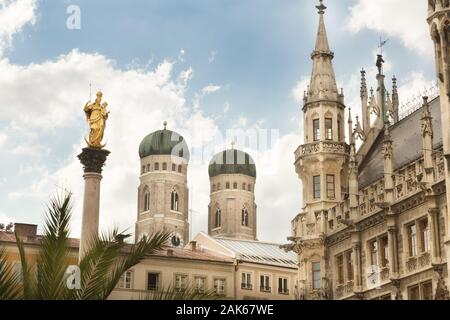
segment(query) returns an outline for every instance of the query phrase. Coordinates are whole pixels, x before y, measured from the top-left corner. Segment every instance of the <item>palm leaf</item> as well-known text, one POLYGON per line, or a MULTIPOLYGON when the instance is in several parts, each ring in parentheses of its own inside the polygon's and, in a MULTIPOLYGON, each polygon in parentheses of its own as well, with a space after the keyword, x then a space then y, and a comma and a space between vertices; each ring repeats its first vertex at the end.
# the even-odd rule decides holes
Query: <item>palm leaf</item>
POLYGON ((21 291, 21 287, 19 279, 19 275, 15 273, 12 267, 11 263, 8 262, 6 255, 6 250, 2 248, 0 250, 0 300, 9 300, 20 299, 22 296, 21 291))
POLYGON ((125 272, 137 264, 150 255, 163 249, 170 237, 170 233, 163 231, 151 235, 151 237, 144 237, 137 243, 131 246, 127 252, 123 254, 112 269, 112 272, 108 276, 102 287, 101 299, 107 299, 107 298, 115 288, 121 277, 125 272))
POLYGON ((71 216, 72 206, 71 193, 68 193, 52 198, 48 206, 44 230, 44 234, 41 242, 39 254, 37 262, 37 277, 36 296, 33 298, 47 300, 62 299, 68 295, 68 290, 65 281, 65 274, 69 255, 68 242, 70 229, 69 224, 71 216))
POLYGON ((23 298, 26 300, 30 300, 36 298, 36 292, 35 288, 36 286, 35 277, 33 277, 32 271, 27 261, 23 241, 18 237, 17 232, 15 235, 21 261, 22 272, 22 276, 23 298))
POLYGON ((180 290, 172 286, 169 287, 153 294, 150 294, 146 297, 150 300, 171 300, 182 301, 205 300, 224 300, 228 299, 226 296, 215 293, 217 292, 213 289, 199 291, 195 285, 189 284, 185 290, 180 290))

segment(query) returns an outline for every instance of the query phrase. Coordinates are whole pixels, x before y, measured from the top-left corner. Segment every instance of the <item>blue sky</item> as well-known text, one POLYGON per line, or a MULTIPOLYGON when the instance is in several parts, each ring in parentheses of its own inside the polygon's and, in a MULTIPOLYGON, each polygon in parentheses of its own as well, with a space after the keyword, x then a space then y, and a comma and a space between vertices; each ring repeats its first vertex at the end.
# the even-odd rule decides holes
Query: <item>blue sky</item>
MULTIPOLYGON (((32 9, 28 21, 7 20, 14 26, 0 30, 3 65, 0 72, 12 75, 1 80, 0 97, 6 97, 0 115, 0 220, 40 223, 45 200, 60 185, 76 189, 75 224, 79 220, 80 204, 81 169, 74 158, 82 143, 82 136, 86 130, 81 113, 72 115, 88 98, 90 80, 94 89, 102 88, 113 102, 132 100, 140 106, 110 104, 113 112, 137 113, 140 124, 112 122, 110 130, 127 136, 131 146, 125 149, 118 145, 105 176, 122 178, 124 184, 104 195, 105 208, 116 208, 113 198, 124 202, 121 213, 114 213, 114 221, 131 228, 134 222, 138 159, 133 151, 145 134, 158 129, 163 119, 169 118, 169 127, 182 132, 199 130, 212 135, 230 128, 257 128, 277 129, 280 133, 279 154, 282 162, 274 174, 265 176, 265 166, 259 166, 257 197, 260 215, 259 234, 262 239, 281 242, 287 237, 290 221, 301 209, 301 187, 293 167, 293 152, 301 142, 301 107, 295 93, 303 89, 311 69, 310 54, 314 46, 318 19, 314 0, 137 0, 133 1, 115 0, 76 1, 24 0, 22 5, 32 9), (78 5, 81 10, 81 30, 69 30, 66 26, 68 5, 78 5), (180 75, 189 70, 193 73, 186 80, 187 84, 180 84, 180 75), (114 92, 107 92, 109 76, 114 78, 114 92), (271 221, 280 215, 279 228, 271 228, 271 221), (155 75, 163 78, 162 83, 152 80, 155 75), (146 96, 146 91, 155 92, 159 94, 146 96), (61 112, 55 112, 55 108, 66 108, 61 112), (8 112, 6 108, 15 108, 14 112, 8 112)), ((330 44, 335 54, 334 66, 339 85, 343 86, 349 106, 358 112, 359 68, 374 68, 375 53, 380 36, 390 40, 385 47, 388 79, 394 74, 398 76, 403 101, 434 79, 434 66, 431 42, 427 36, 426 5, 409 5, 409 1, 327 0, 326 22, 330 44)), ((194 219, 195 231, 205 230, 205 214, 208 198, 208 185, 205 163, 192 168, 191 188, 194 192, 194 209, 201 213, 194 219)), ((17 1, 1 0, 0 12, 5 12, 17 1)), ((114 136, 110 134, 110 146, 114 148, 114 136)), ((368 83, 375 85, 375 78, 370 78, 368 83)))

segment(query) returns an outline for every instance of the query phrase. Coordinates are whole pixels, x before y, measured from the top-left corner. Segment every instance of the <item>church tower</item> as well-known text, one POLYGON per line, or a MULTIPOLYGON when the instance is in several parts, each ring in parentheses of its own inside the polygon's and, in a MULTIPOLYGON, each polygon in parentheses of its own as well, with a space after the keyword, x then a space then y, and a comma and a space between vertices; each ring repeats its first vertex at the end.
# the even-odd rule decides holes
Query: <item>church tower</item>
POLYGON ((303 108, 304 144, 299 147, 295 153, 295 167, 303 185, 303 211, 293 220, 293 248, 299 255, 299 283, 298 287, 300 296, 307 299, 324 299, 329 297, 329 263, 324 241, 327 232, 329 214, 339 216, 343 211, 343 202, 348 193, 348 168, 350 148, 345 142, 344 115, 345 109, 343 93, 338 91, 332 63, 335 54, 330 50, 324 20, 325 11, 326 7, 321 0, 317 7, 319 15, 319 24, 315 48, 311 55, 313 66, 310 84, 305 95, 303 108))
MULTIPOLYGON (((445 176, 447 195, 447 204, 446 221, 450 221, 450 172, 449 168, 450 164, 450 128, 448 124, 450 123, 450 4, 448 0, 428 0, 428 21, 430 28, 431 37, 434 43, 437 79, 440 87, 440 101, 442 128, 443 147, 446 165, 445 166, 445 176)), ((446 248, 446 256, 450 258, 450 229, 447 223, 446 238, 444 241, 446 248)), ((446 274, 450 275, 450 264, 447 263, 448 273, 446 274)))
POLYGON ((188 198, 187 173, 190 154, 185 139, 177 133, 169 130, 164 122, 164 129, 151 133, 142 140, 139 149, 141 164, 140 184, 138 188, 138 208, 136 228, 136 240, 145 235, 150 235, 155 232, 166 230, 172 233, 170 244, 175 247, 185 245, 189 240, 188 198))
POLYGON ((254 162, 250 155, 242 151, 233 148, 220 152, 214 156, 209 165, 210 187, 210 202, 208 210, 208 232, 211 236, 250 240, 257 240, 257 208, 254 195, 256 176, 256 167, 254 162))

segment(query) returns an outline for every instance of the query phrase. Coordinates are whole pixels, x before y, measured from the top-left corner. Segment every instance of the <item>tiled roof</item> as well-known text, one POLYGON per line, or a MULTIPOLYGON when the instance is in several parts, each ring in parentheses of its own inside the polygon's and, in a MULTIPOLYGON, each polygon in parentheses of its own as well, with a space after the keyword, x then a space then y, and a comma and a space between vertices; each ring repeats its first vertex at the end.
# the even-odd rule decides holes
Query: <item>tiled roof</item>
POLYGON ((215 262, 233 263, 233 259, 223 256, 214 255, 200 250, 196 250, 194 251, 189 249, 177 248, 170 248, 161 251, 152 255, 153 256, 164 257, 195 260, 199 260, 215 262))
POLYGON ((293 252, 287 252, 280 248, 279 244, 268 243, 256 241, 224 238, 214 238, 218 243, 235 253, 237 259, 243 261, 264 264, 285 267, 297 268, 297 255, 293 252))
MULTIPOLYGON (((225 256, 214 255, 210 253, 204 252, 200 250, 194 250, 179 248, 167 248, 169 249, 162 250, 150 256, 159 257, 175 258, 182 259, 197 260, 214 262, 233 263, 232 259, 225 256)), ((0 231, 0 243, 16 243, 15 235, 11 232, 0 231)), ((39 245, 43 236, 39 235, 35 237, 24 238, 23 240, 25 244, 34 245, 39 245)), ((69 238, 69 248, 79 248, 79 239, 69 238)), ((132 244, 125 246, 125 251, 129 250, 132 244)))
MULTIPOLYGON (((12 243, 16 243, 15 233, 11 232, 0 231, 0 244, 1 242, 12 243)), ((26 244, 35 245, 39 245, 42 239, 42 235, 38 235, 34 237, 30 237, 22 238, 22 241, 26 244)), ((73 238, 69 238, 69 247, 72 248, 78 248, 79 246, 79 239, 73 238)))
MULTIPOLYGON (((391 127, 391 137, 393 141, 393 150, 394 170, 397 170, 423 156, 421 129, 421 120, 423 108, 421 108, 392 126, 391 127)), ((384 165, 382 148, 383 148, 384 131, 382 131, 362 162, 359 167, 359 182, 360 188, 364 188, 375 182, 383 177, 384 165)), ((442 144, 441 114, 440 111, 440 99, 436 98, 429 103, 430 107, 430 111, 433 119, 433 133, 434 131, 433 144, 434 148, 439 148, 442 144)))

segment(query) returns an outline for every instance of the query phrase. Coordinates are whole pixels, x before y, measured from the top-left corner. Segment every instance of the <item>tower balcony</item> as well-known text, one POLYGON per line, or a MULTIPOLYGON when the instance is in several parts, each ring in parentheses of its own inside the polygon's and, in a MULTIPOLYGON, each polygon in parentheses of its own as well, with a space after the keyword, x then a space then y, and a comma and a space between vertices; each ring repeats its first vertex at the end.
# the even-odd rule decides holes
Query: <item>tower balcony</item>
POLYGON ((345 143, 334 142, 330 141, 320 141, 316 142, 302 145, 295 151, 295 155, 296 161, 319 154, 323 153, 328 154, 345 155, 350 153, 350 146, 345 143))

